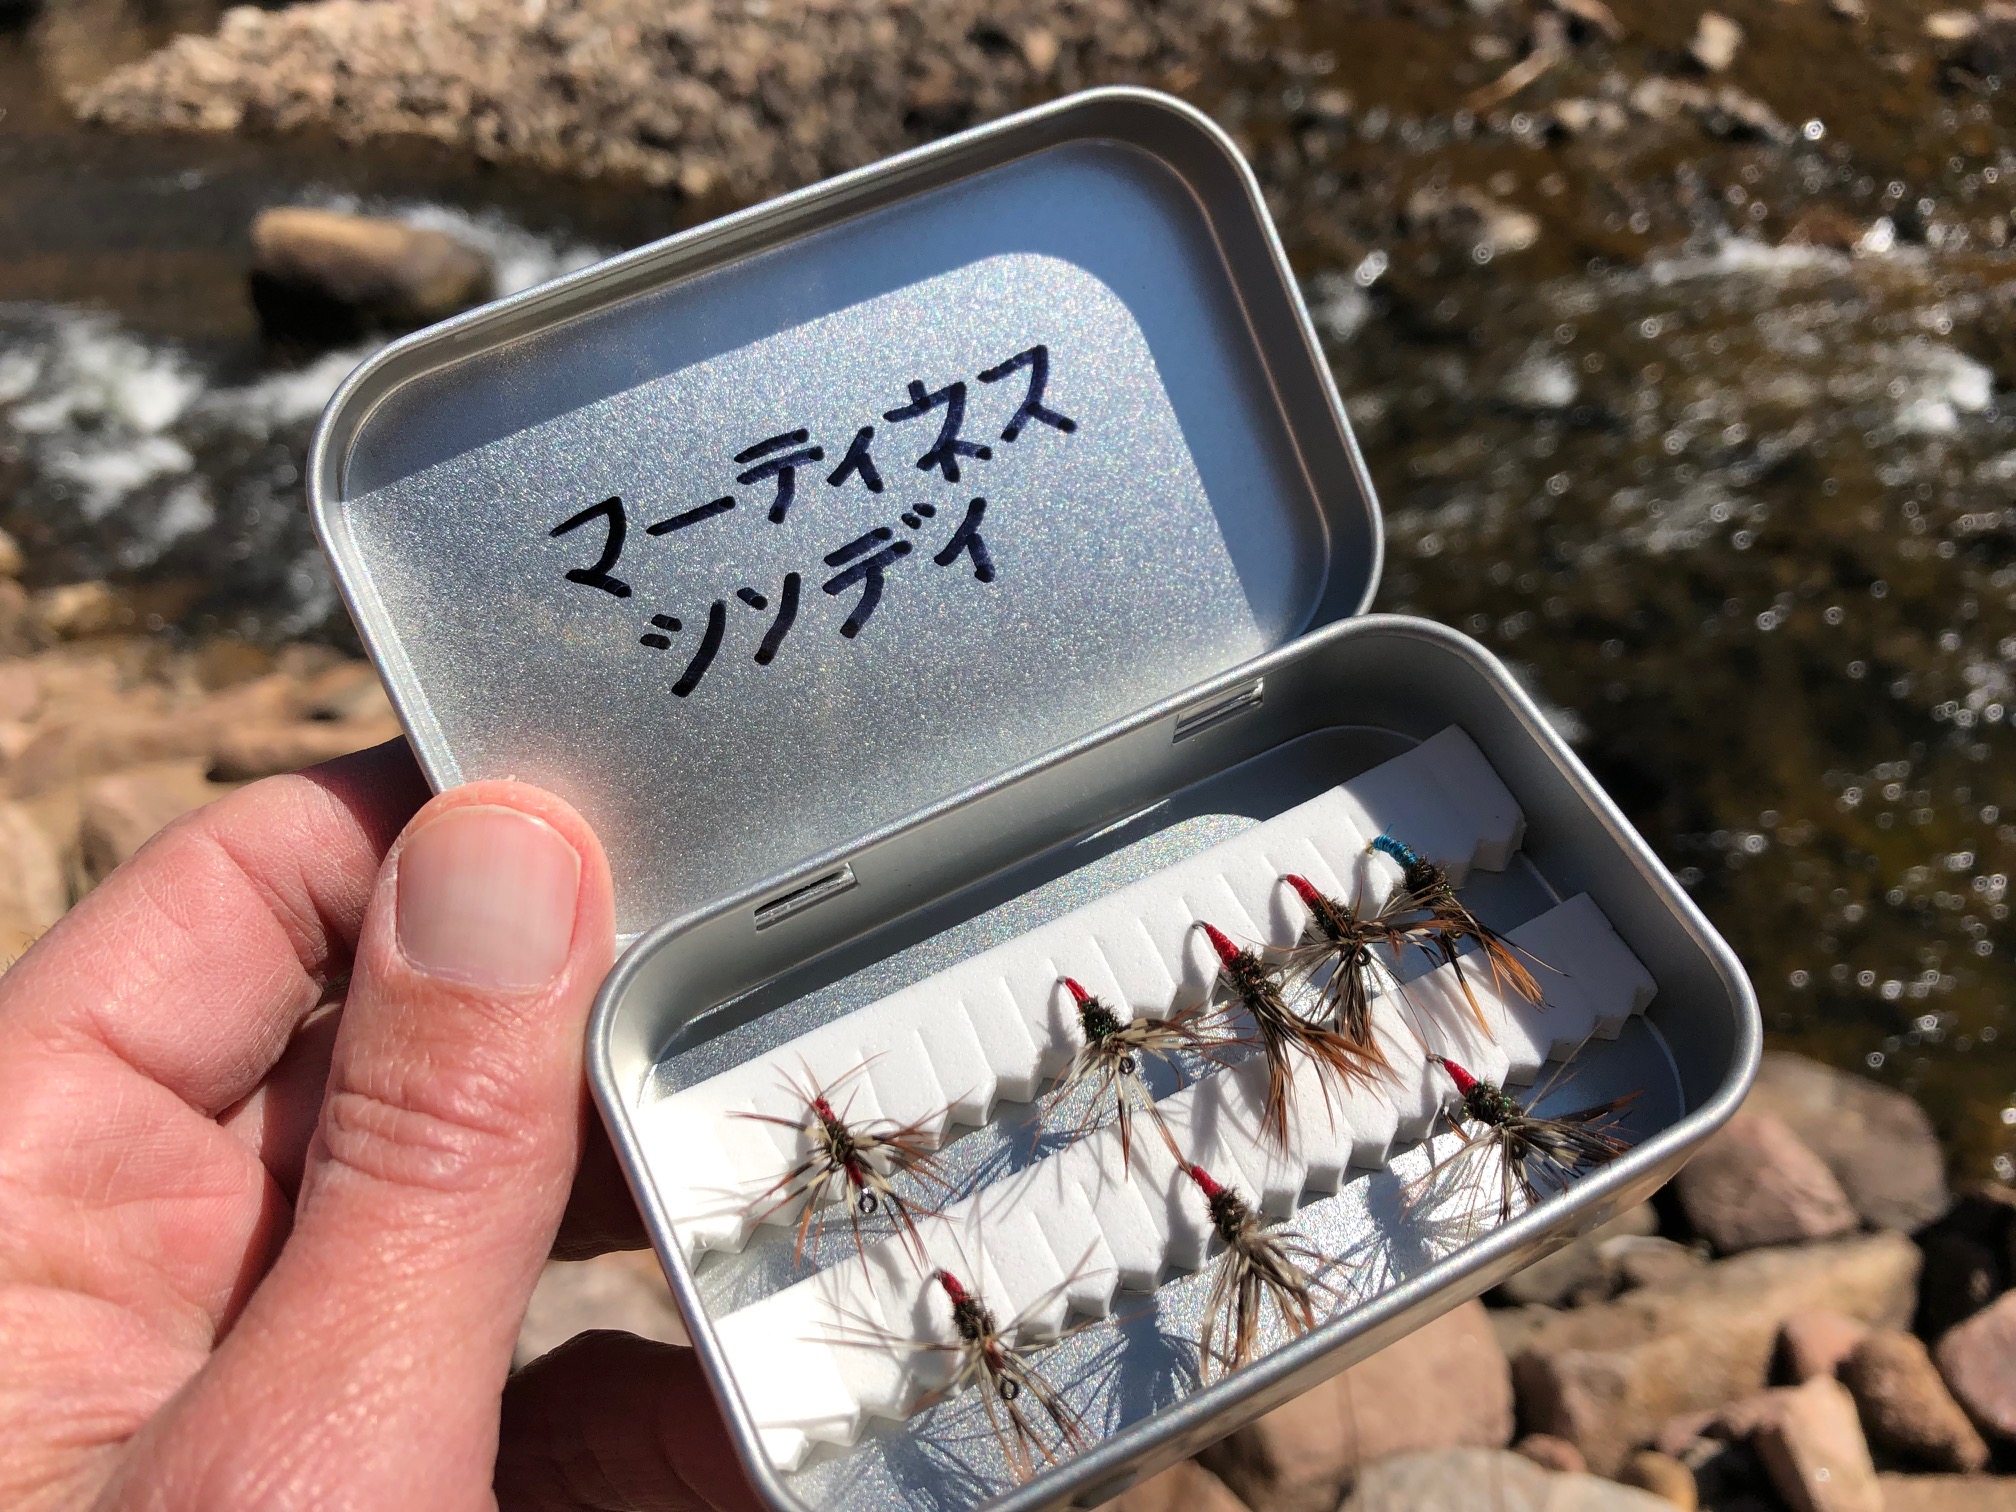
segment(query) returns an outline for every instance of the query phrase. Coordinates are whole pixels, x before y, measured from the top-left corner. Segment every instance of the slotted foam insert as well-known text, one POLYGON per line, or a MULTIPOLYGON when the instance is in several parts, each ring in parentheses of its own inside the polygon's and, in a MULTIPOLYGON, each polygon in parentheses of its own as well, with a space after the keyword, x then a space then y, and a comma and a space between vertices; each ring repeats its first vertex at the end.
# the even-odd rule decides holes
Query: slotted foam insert
MULTIPOLYGON (((941 1267, 962 1278, 1026 1338, 1054 1335, 1068 1315, 1105 1316, 1117 1289, 1151 1291, 1165 1273, 1195 1271, 1208 1260, 1212 1233, 1203 1200, 1158 1138, 1138 1122, 1125 1159, 1118 1128, 1110 1124, 917 1223, 922 1265, 898 1236, 871 1243, 862 1264, 844 1261, 723 1318, 720 1334, 773 1461, 789 1470, 815 1441, 851 1444, 867 1416, 903 1417, 934 1383, 915 1362, 949 1356, 877 1344, 877 1338, 944 1339, 929 1274, 941 1267)), ((1445 1073, 1427 1059, 1430 1048, 1495 1081, 1531 1081, 1549 1056, 1606 1032, 1651 1002, 1653 983, 1585 894, 1576 896, 1511 934, 1514 942, 1545 941, 1541 979, 1574 986, 1540 1008, 1497 986, 1471 961, 1463 983, 1449 964, 1378 996, 1373 1023, 1393 1073, 1359 1084, 1319 1078, 1311 1062, 1297 1058, 1288 1139, 1278 1147, 1261 1134, 1266 1072, 1257 1056, 1205 1077, 1156 1104, 1179 1149, 1272 1216, 1289 1217, 1306 1195, 1335 1193, 1352 1166, 1377 1167, 1424 1134, 1452 1089, 1445 1073)))
MULTIPOLYGON (((645 1137, 670 1141, 682 1158, 656 1179, 682 1249, 740 1249, 765 1193, 804 1155, 800 1132, 736 1114, 803 1121, 805 1089, 826 1086, 848 1122, 922 1123, 933 1138, 988 1120, 997 1100, 1028 1102, 1083 1044, 1074 1006, 1060 979, 1070 975, 1124 1016, 1164 1016, 1207 999, 1220 969, 1200 922, 1256 945, 1288 946, 1301 937, 1309 915, 1283 877, 1293 871, 1351 903, 1382 901, 1400 873, 1370 842, 1388 833, 1442 866, 1454 882, 1508 865, 1524 835, 1520 808, 1471 740, 1453 726, 1398 757, 1191 858, 648 1107, 645 1137)), ((960 1276, 1029 1338, 1056 1332, 1067 1315, 1102 1316, 1116 1288, 1151 1290, 1164 1273, 1203 1264, 1210 1234, 1202 1200, 1153 1136, 1137 1133, 1127 1165, 1110 1126, 918 1223, 923 1266, 895 1239, 870 1244, 861 1263, 834 1266, 721 1318, 718 1330, 774 1463, 792 1469, 814 1441, 851 1444, 867 1416, 904 1417, 953 1357, 927 1348, 894 1348, 877 1339, 949 1340, 950 1311, 927 1276, 940 1266, 960 1276)), ((1288 1145, 1273 1149, 1258 1134, 1263 1068, 1252 1060, 1199 1082, 1157 1105, 1187 1153, 1274 1215, 1292 1213, 1303 1194, 1335 1192, 1351 1166, 1375 1166, 1424 1133, 1451 1089, 1430 1049, 1497 1081, 1522 1082, 1591 1036, 1612 1036, 1651 1000, 1652 980, 1586 896, 1574 897, 1510 932, 1543 982, 1543 1009, 1501 990, 1475 960, 1426 972, 1378 998, 1373 1023, 1393 1073, 1373 1083, 1343 1088, 1300 1066, 1288 1145)), ((769 1222, 795 1222, 795 1210, 776 1208, 769 1222)))
POLYGON ((1397 864, 1369 846, 1388 832, 1445 868, 1459 886, 1474 866, 1500 870, 1518 849, 1524 823, 1516 802, 1468 736, 1452 727, 1389 761, 1219 845, 709 1079, 646 1106, 641 1115, 646 1136, 682 1150, 674 1172, 659 1174, 660 1194, 683 1250, 739 1249, 750 1230, 751 1199, 793 1164, 794 1135, 734 1114, 803 1119, 805 1087, 845 1082, 835 1099, 847 1118, 984 1124, 997 1101, 1028 1102, 1082 1044, 1074 1006, 1060 979, 1070 975, 1125 1015, 1164 1016, 1205 1001, 1220 966, 1199 921, 1253 944, 1291 945, 1307 923, 1307 910, 1281 878, 1296 871, 1335 897, 1382 899, 1401 876, 1397 864))

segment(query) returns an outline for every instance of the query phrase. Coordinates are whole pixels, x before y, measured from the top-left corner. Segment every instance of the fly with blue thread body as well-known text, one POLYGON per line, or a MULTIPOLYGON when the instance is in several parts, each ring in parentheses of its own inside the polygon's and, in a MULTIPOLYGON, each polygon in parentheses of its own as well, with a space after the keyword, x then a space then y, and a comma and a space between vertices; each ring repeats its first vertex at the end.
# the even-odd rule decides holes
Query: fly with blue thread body
POLYGON ((1480 920, 1458 896, 1445 869, 1387 833, 1372 840, 1369 848, 1391 858, 1401 866, 1404 874, 1387 907, 1427 913, 1428 924, 1413 941, 1442 963, 1451 965, 1481 1028, 1490 1029, 1487 1017, 1472 987, 1459 952, 1465 941, 1473 942, 1483 956, 1496 988, 1508 989, 1532 1005, 1541 1005, 1544 993, 1517 946, 1480 920))

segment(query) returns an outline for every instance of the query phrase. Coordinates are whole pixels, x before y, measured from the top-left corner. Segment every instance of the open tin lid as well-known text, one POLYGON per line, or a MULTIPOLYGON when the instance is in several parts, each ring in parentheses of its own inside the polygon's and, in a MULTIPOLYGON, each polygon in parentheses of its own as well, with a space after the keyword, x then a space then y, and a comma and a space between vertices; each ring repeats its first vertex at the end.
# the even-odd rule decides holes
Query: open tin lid
POLYGON ((1151 91, 1096 90, 978 129, 638 250, 404 339, 364 363, 332 400, 317 433, 308 486, 318 528, 354 617, 435 786, 508 774, 562 793, 597 827, 615 869, 620 931, 630 935, 793 867, 1365 607, 1382 555, 1377 505, 1256 183, 1228 137, 1195 109, 1151 91))

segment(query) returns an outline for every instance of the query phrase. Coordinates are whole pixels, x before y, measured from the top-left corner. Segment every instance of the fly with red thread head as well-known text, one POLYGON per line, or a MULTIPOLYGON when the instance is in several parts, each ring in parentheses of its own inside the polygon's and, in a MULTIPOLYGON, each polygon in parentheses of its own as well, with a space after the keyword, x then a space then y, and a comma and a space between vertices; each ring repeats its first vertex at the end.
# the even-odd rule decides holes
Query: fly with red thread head
POLYGON ((1489 1022, 1471 987, 1459 950, 1465 941, 1474 943, 1487 964, 1495 986, 1508 989, 1535 1006, 1542 1004, 1543 990, 1521 956, 1525 954, 1497 931, 1482 923, 1457 894, 1446 870, 1390 835, 1381 834, 1368 847, 1388 856, 1401 865, 1403 876, 1388 907, 1425 912, 1429 919, 1415 940, 1441 962, 1453 966, 1459 983, 1480 1025, 1488 1031, 1489 1022))
POLYGON ((1629 1148, 1633 1142, 1619 1115, 1637 1098, 1637 1093, 1560 1115, 1542 1116, 1529 1110, 1548 1091, 1547 1087, 1525 1104, 1491 1081, 1478 1078, 1454 1061, 1438 1055, 1429 1057, 1448 1074, 1461 1100, 1461 1114, 1448 1120, 1463 1144, 1417 1181, 1417 1196, 1441 1190, 1451 1178, 1486 1195, 1495 1181, 1499 1222, 1511 1216, 1515 1195, 1523 1197, 1528 1206, 1564 1189, 1580 1176, 1601 1167, 1629 1148), (1495 1176, 1486 1171, 1472 1183, 1464 1178, 1477 1161, 1495 1156, 1499 1168, 1495 1176))
POLYGON ((1088 1085, 1097 1089, 1092 1104, 1075 1133, 1081 1136, 1103 1117, 1110 1091, 1124 1157, 1131 1156, 1132 1118, 1137 1106, 1160 1125, 1162 1120, 1143 1078, 1143 1061, 1150 1058, 1170 1061, 1183 1051, 1215 1062, 1236 1039, 1204 1033, 1204 1011, 1192 1008, 1160 1021, 1139 1018, 1124 1022, 1115 1011, 1070 976, 1059 979, 1074 1001, 1085 1042, 1059 1077, 1044 1106, 1046 1117, 1077 1090, 1088 1085))
POLYGON ((937 1170, 932 1152, 931 1121, 898 1125, 888 1120, 856 1122, 847 1117, 851 1106, 846 1099, 835 1109, 842 1085, 867 1070, 866 1061, 826 1085, 786 1078, 786 1084, 803 1103, 805 1112, 797 1119, 754 1112, 736 1113, 736 1117, 801 1133, 807 1154, 750 1204, 751 1222, 758 1222, 802 1199, 794 1247, 794 1264, 802 1264, 806 1245, 820 1236, 833 1203, 843 1200, 853 1242, 864 1263, 871 1236, 864 1236, 861 1220, 886 1211, 917 1265, 925 1262, 915 1217, 934 1215, 936 1208, 898 1190, 894 1182, 900 1175, 926 1191, 949 1193, 949 1185, 937 1170))
POLYGON ((1256 952, 1240 947, 1211 923, 1199 921, 1221 962, 1218 992, 1222 999, 1244 1010, 1250 1019, 1269 1074, 1262 1132, 1277 1145, 1285 1147, 1295 1086, 1292 1053, 1299 1051, 1316 1067, 1318 1084, 1329 1105, 1331 1078, 1345 1084, 1369 1082, 1380 1068, 1375 1051, 1305 1017, 1286 1001, 1282 969, 1263 960, 1256 952))
POLYGON ((1291 1230, 1266 1228, 1242 1194, 1214 1179, 1201 1165, 1189 1163, 1182 1169, 1204 1197, 1215 1234, 1225 1247, 1216 1264, 1199 1338, 1207 1377, 1214 1363, 1222 1373, 1236 1370, 1255 1357, 1269 1306, 1282 1320, 1291 1338, 1315 1328, 1318 1295, 1333 1295, 1331 1288, 1302 1266, 1307 1263, 1318 1272, 1328 1263, 1291 1230))
POLYGON ((1283 957, 1293 977, 1310 988, 1335 1030, 1363 1051, 1382 1071, 1388 1065, 1372 1031, 1372 1001, 1377 980, 1398 984, 1393 965, 1381 957, 1382 949, 1396 964, 1406 945, 1416 942, 1420 926, 1408 923, 1391 904, 1369 914, 1327 895, 1302 875, 1290 874, 1283 878, 1310 911, 1310 922, 1300 942, 1283 957))

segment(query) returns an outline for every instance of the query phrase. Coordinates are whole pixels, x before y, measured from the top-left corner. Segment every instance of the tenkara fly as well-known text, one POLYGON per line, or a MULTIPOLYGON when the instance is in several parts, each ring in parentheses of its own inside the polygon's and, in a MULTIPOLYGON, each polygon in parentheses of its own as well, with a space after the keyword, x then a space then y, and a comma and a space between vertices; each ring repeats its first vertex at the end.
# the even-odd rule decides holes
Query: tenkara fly
POLYGON ((1290 971, 1310 986, 1334 1029, 1383 1069, 1387 1063, 1372 1034, 1372 997, 1376 978, 1398 984, 1392 965, 1380 958, 1382 948, 1396 963, 1405 946, 1417 939, 1420 926, 1405 923, 1390 904, 1367 917, 1350 905, 1326 895, 1303 876, 1290 874, 1283 879, 1309 908, 1311 919, 1302 941, 1285 954, 1290 971))
POLYGON ((1368 1082, 1379 1068, 1376 1052, 1302 1016, 1285 999, 1281 969, 1264 962, 1254 951, 1239 947, 1216 926, 1199 921, 1221 962, 1220 995, 1249 1015, 1269 1073, 1262 1129, 1276 1144, 1285 1146, 1294 1085, 1293 1053, 1299 1051, 1313 1062, 1328 1106, 1330 1077, 1346 1082, 1368 1082))
POLYGON ((1161 1021, 1138 1018, 1127 1022, 1073 978, 1060 979, 1074 1001, 1085 1043, 1060 1075, 1044 1106, 1046 1116, 1080 1087, 1091 1085, 1097 1092, 1076 1134, 1083 1135, 1101 1118, 1111 1092, 1124 1158, 1131 1156, 1132 1117, 1137 1105, 1161 1126, 1161 1118, 1142 1076, 1144 1058, 1168 1060, 1185 1051, 1215 1062, 1219 1051, 1237 1041, 1202 1032, 1203 1010, 1193 1008, 1161 1021))
MULTIPOLYGON (((1637 1097, 1636 1092, 1605 1103, 1556 1116, 1537 1115, 1495 1083, 1477 1078, 1453 1060, 1438 1055, 1429 1057, 1449 1075, 1461 1099, 1461 1116, 1448 1119, 1463 1145, 1419 1180, 1423 1195, 1453 1179, 1489 1199, 1495 1182, 1499 1222, 1511 1216, 1515 1192, 1530 1206, 1625 1152, 1633 1143, 1619 1116, 1637 1097), (1495 1156, 1499 1170, 1468 1176, 1478 1160, 1495 1156), (1465 1123, 1481 1126, 1473 1131, 1465 1123)), ((1555 1083, 1552 1078, 1531 1101, 1538 1102, 1555 1083)))
POLYGON ((1316 1295, 1332 1290, 1297 1263, 1306 1262, 1320 1269, 1328 1262, 1290 1230, 1266 1228, 1239 1192, 1218 1182, 1199 1164, 1186 1164, 1183 1169, 1205 1198, 1214 1231, 1225 1247, 1216 1264, 1199 1340, 1207 1376, 1214 1363, 1226 1372, 1240 1368, 1254 1358, 1269 1304, 1280 1315, 1291 1337, 1301 1335, 1316 1326, 1316 1295))
POLYGON ((1481 1026, 1488 1028, 1488 1021, 1471 988, 1459 950, 1465 940, 1474 942, 1486 961, 1495 985, 1508 989, 1536 1006, 1542 1002, 1542 989, 1522 959, 1520 950, 1480 920, 1459 898, 1444 868, 1426 859, 1389 834, 1372 840, 1370 848, 1393 858, 1403 869, 1403 878, 1389 906, 1427 912, 1431 925, 1417 936, 1417 943, 1443 962, 1453 964, 1460 984, 1481 1026))
POLYGON ((797 1225, 793 1263, 802 1263, 806 1243, 822 1232, 830 1204, 842 1198, 856 1250, 866 1259, 861 1220, 886 1210, 920 1267, 925 1259, 914 1216, 936 1211, 897 1191, 892 1178, 906 1175, 924 1187, 950 1190, 935 1168, 927 1123, 896 1125, 886 1119, 859 1125, 849 1120, 846 1101, 837 1111, 833 1102, 842 1085, 867 1070, 866 1061, 824 1086, 812 1081, 808 1070, 806 1086, 786 1077, 786 1083, 806 1108, 801 1119, 744 1111, 733 1116, 803 1133, 808 1153, 750 1205, 756 1223, 802 1198, 805 1204, 797 1225))

